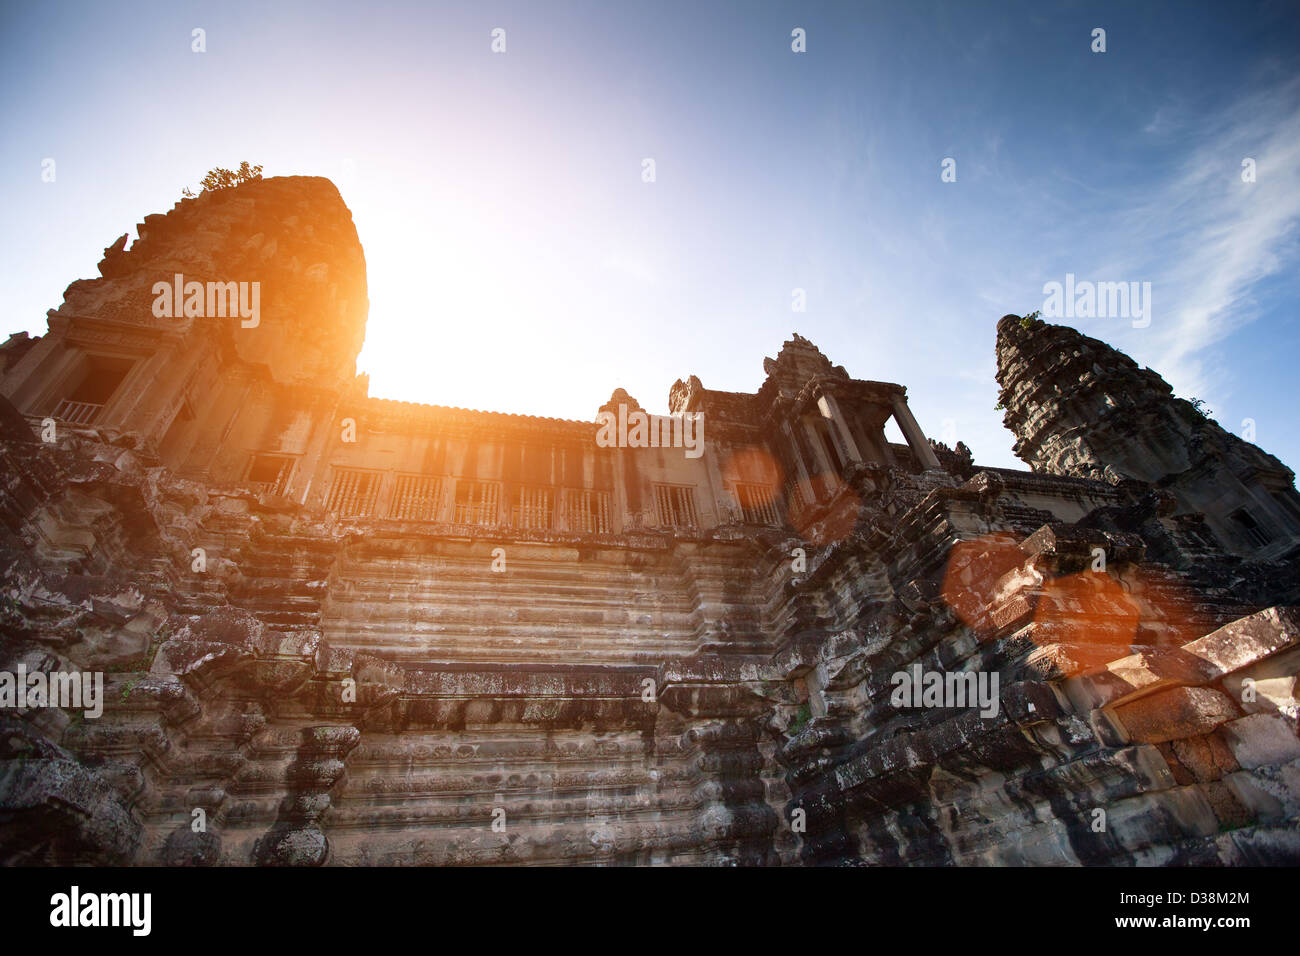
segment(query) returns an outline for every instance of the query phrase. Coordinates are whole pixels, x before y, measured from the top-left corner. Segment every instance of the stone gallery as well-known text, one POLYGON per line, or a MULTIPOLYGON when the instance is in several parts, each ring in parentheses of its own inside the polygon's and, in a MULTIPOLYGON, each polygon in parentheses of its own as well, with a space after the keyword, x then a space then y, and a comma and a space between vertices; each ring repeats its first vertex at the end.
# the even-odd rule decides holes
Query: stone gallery
POLYGON ((0 668, 80 687, 77 675, 103 675, 100 714, 59 697, 0 708, 0 861, 6 864, 332 865, 581 864, 887 865, 1294 864, 1300 861, 1300 573, 1300 501, 1286 465, 1223 428, 1123 354, 1068 327, 1010 315, 989 324, 1006 423, 1027 470, 979 467, 966 447, 927 440, 899 384, 859 380, 797 333, 762 363, 766 378, 754 394, 711 390, 693 375, 669 388, 668 416, 699 423, 702 455, 664 443, 596 441, 601 420, 651 414, 621 388, 581 422, 374 399, 355 367, 368 316, 365 258, 347 206, 328 179, 285 176, 203 193, 139 224, 137 241, 108 248, 96 279, 72 282, 43 336, 13 335, 0 349, 0 668), (184 281, 258 290, 258 318, 155 311, 155 284, 184 281))

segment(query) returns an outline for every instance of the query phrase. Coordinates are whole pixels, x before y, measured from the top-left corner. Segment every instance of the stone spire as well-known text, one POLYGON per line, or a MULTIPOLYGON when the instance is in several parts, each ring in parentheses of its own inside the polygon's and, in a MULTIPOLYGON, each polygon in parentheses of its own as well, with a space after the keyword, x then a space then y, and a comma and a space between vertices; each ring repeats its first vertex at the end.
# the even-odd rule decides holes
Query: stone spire
POLYGON ((208 326, 220 326, 241 359, 252 364, 266 364, 277 381, 327 386, 350 382, 364 337, 368 306, 364 255, 352 218, 335 185, 321 177, 293 176, 263 179, 178 202, 167 213, 148 215, 137 227, 138 239, 127 249, 125 234, 108 247, 99 266, 101 278, 73 281, 59 310, 51 313, 51 320, 105 320, 184 335, 208 326), (153 310, 155 282, 171 283, 177 273, 186 281, 258 284, 259 314, 256 327, 241 326, 238 319, 184 319, 177 302, 176 317, 159 318, 153 310))
POLYGON ((1016 435, 1015 453, 1036 472, 1117 482, 1128 478, 1159 485, 1173 492, 1181 512, 1204 512, 1211 527, 1233 550, 1244 554, 1277 556, 1300 543, 1300 497, 1295 492, 1291 470, 1258 447, 1230 433, 1188 401, 1176 397, 1161 376, 1108 345, 1068 327, 1007 315, 997 323, 997 375, 1005 425, 1016 435))
POLYGON ((786 341, 775 359, 765 358, 763 364, 764 370, 768 378, 764 388, 776 387, 782 394, 798 392, 813 377, 826 376, 848 380, 849 376, 843 366, 835 366, 820 349, 809 340, 794 332, 792 339, 786 341))

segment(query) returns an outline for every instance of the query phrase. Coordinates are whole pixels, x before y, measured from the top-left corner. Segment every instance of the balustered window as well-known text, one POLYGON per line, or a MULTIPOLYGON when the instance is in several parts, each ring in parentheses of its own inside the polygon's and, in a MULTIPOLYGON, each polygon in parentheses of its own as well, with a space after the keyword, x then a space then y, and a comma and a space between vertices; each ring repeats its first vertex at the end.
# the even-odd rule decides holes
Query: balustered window
POLYGON ((436 476, 401 474, 396 476, 392 501, 389 510, 390 517, 403 520, 422 521, 437 521, 442 483, 436 476))
POLYGON ((736 497, 740 505, 745 523, 773 526, 780 525, 780 520, 775 502, 775 489, 770 485, 753 483, 736 483, 734 487, 736 497))
POLYGON ((334 468, 333 479, 327 500, 326 509, 334 512, 341 517, 353 517, 374 516, 382 477, 381 473, 354 469, 334 468))
POLYGON ((609 491, 568 489, 564 492, 565 518, 568 530, 583 533, 609 534, 612 530, 610 496, 609 491))
POLYGON ((695 490, 693 486, 655 484, 654 489, 659 526, 686 529, 694 529, 698 527, 698 519, 695 498, 695 490))
POLYGON ((546 487, 520 487, 514 503, 511 522, 514 527, 528 529, 549 529, 553 527, 553 489, 546 487))
POLYGON ((499 523, 500 485, 496 482, 481 482, 469 480, 457 480, 455 494, 454 523, 461 524, 493 526, 499 523))

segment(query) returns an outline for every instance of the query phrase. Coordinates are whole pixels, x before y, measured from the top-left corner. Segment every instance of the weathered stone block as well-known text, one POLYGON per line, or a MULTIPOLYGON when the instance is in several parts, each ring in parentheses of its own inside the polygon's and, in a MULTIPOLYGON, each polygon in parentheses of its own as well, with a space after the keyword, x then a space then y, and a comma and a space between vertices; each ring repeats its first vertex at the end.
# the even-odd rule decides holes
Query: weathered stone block
POLYGON ((1209 733, 1220 725, 1239 716, 1239 711, 1225 695, 1209 688, 1191 687, 1178 687, 1116 706, 1110 710, 1126 740, 1136 743, 1156 743, 1209 733))

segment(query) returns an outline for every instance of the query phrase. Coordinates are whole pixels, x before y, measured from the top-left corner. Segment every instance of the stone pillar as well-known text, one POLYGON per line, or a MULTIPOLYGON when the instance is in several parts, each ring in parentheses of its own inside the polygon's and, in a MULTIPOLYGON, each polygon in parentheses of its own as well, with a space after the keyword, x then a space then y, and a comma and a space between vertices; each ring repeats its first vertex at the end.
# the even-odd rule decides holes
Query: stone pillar
POLYGON ((867 453, 876 464, 888 467, 896 467, 896 462, 889 444, 884 435, 882 430, 873 431, 861 420, 849 424, 855 432, 860 448, 867 453))
POLYGON ((797 507, 787 502, 787 517, 791 517, 795 511, 816 500, 817 493, 803 457, 802 451, 789 422, 783 420, 780 427, 789 449, 789 453, 797 475, 795 479, 795 493, 800 503, 797 507))
POLYGON ((828 393, 818 399, 818 405, 824 417, 832 421, 841 441, 841 446, 846 453, 844 457, 848 460, 861 462, 865 460, 858 447, 850 431, 847 421, 841 408, 833 396, 828 393))
POLYGON ((804 460, 800 446, 788 421, 782 423, 781 428, 791 450, 791 456, 800 479, 811 494, 813 492, 811 478, 804 460))
MULTIPOLYGON (((720 525, 741 512, 739 501, 724 481, 718 461, 719 456, 710 454, 706 443, 702 457, 711 493, 715 525, 720 525)), ((703 527, 703 515, 701 515, 701 524, 703 527)))
POLYGON ((924 470, 941 470, 941 466, 936 455, 910 411, 904 396, 898 395, 892 401, 893 413, 913 453, 921 464, 924 470))
POLYGON ((187 464, 198 475, 203 475, 216 482, 238 481, 246 462, 235 460, 244 456, 244 449, 230 442, 230 436, 242 409, 248 405, 251 383, 246 376, 231 372, 219 380, 218 388, 207 401, 198 437, 192 447, 187 464))
MULTIPOLYGON (((609 452, 612 457, 612 468, 614 479, 614 485, 611 496, 611 532, 618 534, 626 533, 634 529, 637 524, 632 515, 631 498, 627 485, 627 476, 625 472, 628 462, 626 457, 627 449, 615 449, 609 452)), ((600 448, 595 442, 593 431, 592 448, 600 448)), ((593 476, 595 473, 595 468, 593 463, 593 476)), ((593 452, 594 456, 600 452, 593 452)))
POLYGON ((700 843, 706 846, 703 857, 707 863, 745 866, 770 865, 778 861, 776 843, 782 828, 776 812, 767 802, 765 784, 760 774, 764 761, 758 747, 760 736, 753 718, 718 714, 709 718, 691 720, 680 744, 684 752, 699 751, 701 768, 707 768, 711 785, 704 791, 708 795, 696 814, 694 830, 700 834, 700 843))
POLYGON ((82 359, 81 350, 66 346, 66 338, 60 338, 52 342, 38 341, 5 376, 3 394, 25 415, 50 415, 68 383, 69 377, 82 359))
POLYGON ((163 347, 135 361, 130 371, 114 393, 107 401, 99 424, 106 424, 124 431, 132 431, 148 436, 151 432, 159 401, 157 394, 159 383, 165 376, 166 370, 175 365, 176 357, 172 348, 163 347))
POLYGON ((192 347, 187 350, 181 343, 171 342, 156 353, 156 364, 151 360, 148 383, 141 388, 137 403, 130 412, 132 428, 159 443, 185 400, 184 386, 189 381, 194 370, 206 357, 201 351, 192 347))
POLYGON ((327 478, 325 467, 331 438, 337 438, 339 431, 336 424, 339 418, 337 396, 323 397, 318 395, 313 397, 309 407, 313 420, 303 445, 303 452, 298 458, 285 490, 286 495, 305 505, 310 495, 314 493, 327 478))
POLYGON ((820 469, 820 473, 828 476, 833 481, 838 478, 834 465, 821 442, 821 438, 812 423, 805 419, 800 419, 800 425, 820 469))
POLYGON ((44 336, 38 338, 19 361, 0 377, 0 395, 7 397, 20 412, 33 416, 42 416, 50 413, 60 397, 67 380, 81 358, 81 351, 67 342, 66 322, 59 326, 52 318, 50 331, 44 336))

